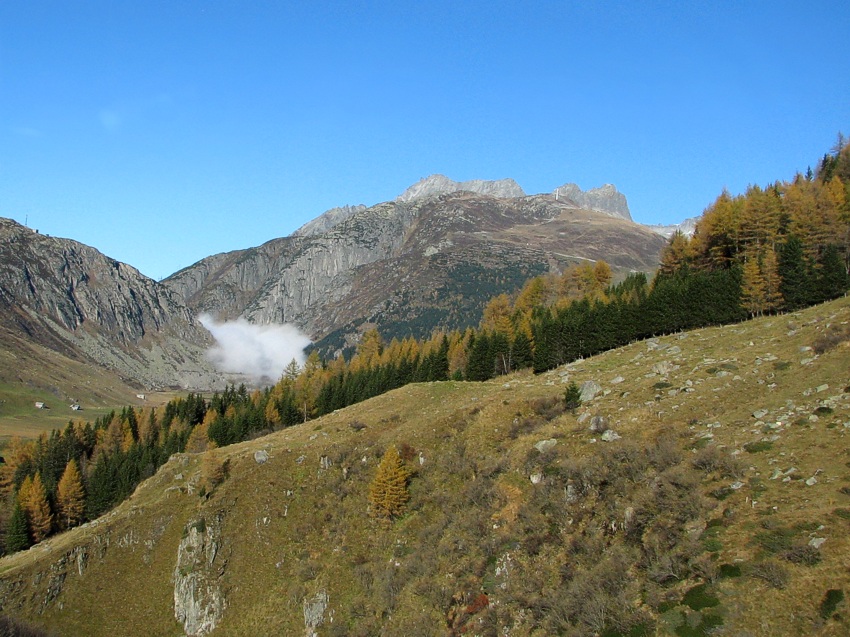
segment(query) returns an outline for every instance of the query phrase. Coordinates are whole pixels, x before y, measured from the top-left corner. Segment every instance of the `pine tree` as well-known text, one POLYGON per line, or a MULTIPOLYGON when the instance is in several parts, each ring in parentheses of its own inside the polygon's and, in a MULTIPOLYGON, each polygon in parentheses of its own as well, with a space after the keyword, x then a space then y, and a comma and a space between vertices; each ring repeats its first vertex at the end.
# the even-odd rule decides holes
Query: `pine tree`
POLYGON ((13 513, 6 530, 5 547, 7 553, 11 553, 27 549, 31 546, 26 517, 24 511, 19 502, 15 502, 13 513))
POLYGON ((798 237, 791 235, 780 248, 778 258, 778 272, 781 280, 780 290, 785 301, 785 309, 794 310, 807 306, 811 295, 810 284, 810 277, 805 263, 802 243, 798 237))
POLYGON ((377 469, 376 475, 369 488, 369 499, 372 515, 379 518, 390 520, 399 516, 403 513, 410 497, 407 484, 410 474, 404 465, 396 447, 392 445, 385 453, 377 469))
POLYGON ((581 391, 577 384, 572 380, 565 391, 565 406, 567 410, 574 412, 581 404, 581 391))
POLYGON ((59 516, 59 524, 62 529, 68 529, 74 527, 83 520, 85 509, 85 498, 80 473, 78 469, 76 460, 71 459, 67 464, 64 472, 59 482, 57 492, 57 505, 59 516))
POLYGON ((758 316, 762 314, 765 308, 767 289, 766 282, 758 262, 759 260, 756 254, 750 254, 744 264, 742 274, 743 278, 742 285, 742 301, 747 312, 753 316, 758 316))

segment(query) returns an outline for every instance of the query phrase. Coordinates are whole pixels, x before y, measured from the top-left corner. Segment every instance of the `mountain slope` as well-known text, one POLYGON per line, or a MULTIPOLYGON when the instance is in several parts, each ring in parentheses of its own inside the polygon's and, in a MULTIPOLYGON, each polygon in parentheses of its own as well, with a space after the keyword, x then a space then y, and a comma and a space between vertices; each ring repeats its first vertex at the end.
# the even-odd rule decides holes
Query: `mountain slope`
POLYGON ((775 635, 780 634, 843 635, 848 633, 846 601, 824 606, 828 591, 850 591, 846 561, 850 507, 846 438, 850 423, 850 298, 795 313, 639 342, 541 375, 516 375, 485 383, 433 383, 409 386, 298 427, 198 456, 177 455, 113 514, 0 561, 0 612, 26 618, 64 634, 127 635, 215 634, 359 635, 560 634, 684 634, 775 635), (407 514, 390 524, 370 518, 368 492, 380 459, 390 445, 397 446, 412 473, 407 514), (575 415, 558 406, 570 380, 584 387, 584 402, 575 415), (203 478, 227 460, 229 476, 216 487, 203 478))
POLYGON ((132 267, 109 258, 94 249, 74 241, 41 235, 8 219, 0 219, 0 329, 31 340, 74 360, 96 364, 114 371, 126 381, 142 387, 173 386, 188 388, 208 388, 218 382, 218 375, 204 358, 204 351, 211 341, 209 334, 195 321, 193 313, 169 289, 142 275, 132 267))
POLYGON ((457 190, 446 194, 422 194, 362 209, 350 209, 351 215, 305 233, 274 240, 256 248, 212 256, 169 277, 164 282, 198 312, 210 311, 225 319, 243 316, 255 323, 293 322, 316 339, 330 337, 331 350, 356 339, 364 324, 375 325, 387 335, 427 336, 435 327, 451 329, 477 323, 484 304, 492 296, 517 289, 527 278, 583 260, 605 259, 618 271, 655 269, 664 238, 616 215, 581 208, 567 198, 547 195, 508 198, 457 190))

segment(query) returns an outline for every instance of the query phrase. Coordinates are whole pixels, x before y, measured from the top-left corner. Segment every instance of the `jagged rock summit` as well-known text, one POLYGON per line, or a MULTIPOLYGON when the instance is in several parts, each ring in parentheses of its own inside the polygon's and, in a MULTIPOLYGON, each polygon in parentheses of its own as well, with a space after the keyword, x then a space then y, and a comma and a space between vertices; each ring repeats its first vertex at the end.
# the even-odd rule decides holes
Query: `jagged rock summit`
POLYGON ((466 191, 501 198, 512 198, 525 196, 523 189, 511 178, 492 181, 484 180, 472 180, 461 182, 456 182, 441 174, 435 174, 421 180, 407 189, 395 200, 405 202, 424 197, 461 191, 466 191))
POLYGON ((619 192, 613 184, 606 184, 601 187, 583 191, 574 183, 569 183, 554 189, 553 194, 558 199, 565 198, 574 202, 578 207, 598 211, 627 220, 632 221, 625 195, 619 192))
MULTIPOLYGON (((521 198, 527 196, 521 186, 513 179, 455 181, 441 174, 433 174, 412 185, 396 198, 395 202, 406 203, 429 197, 454 193, 463 191, 502 199, 521 198)), ((576 207, 605 213, 610 216, 632 221, 626 198, 614 185, 610 184, 584 191, 574 183, 568 183, 552 191, 557 200, 571 201, 576 207)), ((305 237, 322 234, 358 213, 368 209, 364 204, 358 204, 332 208, 299 228, 291 235, 295 237, 305 237)), ((660 234, 665 234, 653 226, 652 229, 660 234)))

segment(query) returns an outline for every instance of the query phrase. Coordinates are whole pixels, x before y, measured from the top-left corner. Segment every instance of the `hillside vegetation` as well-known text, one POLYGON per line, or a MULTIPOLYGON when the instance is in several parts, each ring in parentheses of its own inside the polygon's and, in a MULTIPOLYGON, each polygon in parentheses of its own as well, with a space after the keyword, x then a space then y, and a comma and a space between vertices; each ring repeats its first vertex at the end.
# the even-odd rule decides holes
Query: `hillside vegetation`
POLYGON ((203 634, 215 626, 215 635, 296 634, 339 635, 636 635, 640 634, 843 635, 850 629, 844 595, 849 592, 850 458, 845 439, 850 425, 850 300, 845 298, 798 312, 646 340, 534 376, 525 371, 482 383, 450 381, 414 384, 262 438, 198 454, 178 454, 111 514, 0 561, 0 611, 65 635, 203 634), (406 500, 395 515, 376 515, 374 487, 379 466, 393 447, 404 462, 406 500), (585 398, 574 412, 564 408, 564 394, 574 381, 585 398))

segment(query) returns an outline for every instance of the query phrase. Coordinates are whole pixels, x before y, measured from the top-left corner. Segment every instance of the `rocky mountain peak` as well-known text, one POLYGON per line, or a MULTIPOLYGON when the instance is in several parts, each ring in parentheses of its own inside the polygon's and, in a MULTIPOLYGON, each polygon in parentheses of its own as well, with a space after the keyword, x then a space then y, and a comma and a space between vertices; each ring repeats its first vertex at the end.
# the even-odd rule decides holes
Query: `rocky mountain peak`
POLYGON ((456 182, 441 174, 435 174, 421 180, 408 188, 405 192, 398 196, 396 200, 404 202, 433 195, 444 194, 459 191, 468 191, 500 198, 513 198, 526 196, 524 192, 517 182, 510 178, 492 181, 484 180, 472 180, 461 182, 456 182))
POLYGON ((625 195, 619 192, 613 184, 605 184, 601 187, 583 191, 576 183, 569 183, 555 189, 552 194, 559 199, 568 199, 574 202, 578 207, 594 210, 627 220, 632 220, 625 195))
POLYGON ((322 234, 336 225, 346 220, 358 212, 366 210, 366 206, 362 204, 357 205, 346 205, 328 210, 318 217, 310 221, 299 228, 293 233, 293 236, 305 237, 322 234))

